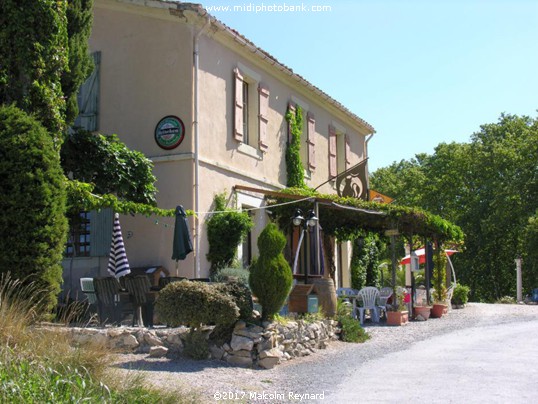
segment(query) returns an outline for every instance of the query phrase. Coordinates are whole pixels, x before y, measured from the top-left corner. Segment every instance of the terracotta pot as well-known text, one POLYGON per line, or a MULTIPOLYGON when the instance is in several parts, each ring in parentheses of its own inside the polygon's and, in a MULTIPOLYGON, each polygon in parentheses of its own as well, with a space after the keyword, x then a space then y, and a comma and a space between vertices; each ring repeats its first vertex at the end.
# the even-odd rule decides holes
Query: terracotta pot
POLYGON ((434 318, 441 318, 446 310, 447 310, 447 305, 441 304, 434 304, 431 311, 431 316, 434 318))
POLYGON ((386 312, 387 318, 386 324, 392 326, 400 326, 407 323, 409 318, 408 317, 408 311, 388 311, 386 312))
POLYGON ((431 310, 431 306, 415 306, 413 312, 415 320, 418 316, 420 316, 425 320, 427 320, 430 316, 431 310))

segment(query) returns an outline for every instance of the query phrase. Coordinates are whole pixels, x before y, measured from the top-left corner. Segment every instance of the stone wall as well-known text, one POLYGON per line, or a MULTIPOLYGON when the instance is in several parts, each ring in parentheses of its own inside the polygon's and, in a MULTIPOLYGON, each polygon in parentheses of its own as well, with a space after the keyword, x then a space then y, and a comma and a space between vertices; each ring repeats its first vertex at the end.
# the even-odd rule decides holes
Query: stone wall
MULTIPOLYGON (((213 359, 223 360, 235 366, 272 368, 277 364, 294 358, 309 355, 317 349, 324 349, 330 341, 339 339, 340 330, 336 321, 332 320, 326 320, 309 323, 301 320, 284 323, 265 323, 261 326, 246 324, 243 320, 236 323, 230 343, 219 346, 210 343, 210 351, 213 359)), ((79 328, 75 327, 65 329, 75 343, 82 344, 90 342, 104 345, 113 350, 123 353, 146 353, 153 357, 179 355, 183 350, 184 342, 189 329, 185 327, 174 328, 150 329, 130 327, 106 328, 79 328)), ((211 331, 209 327, 206 331, 208 338, 211 331)))

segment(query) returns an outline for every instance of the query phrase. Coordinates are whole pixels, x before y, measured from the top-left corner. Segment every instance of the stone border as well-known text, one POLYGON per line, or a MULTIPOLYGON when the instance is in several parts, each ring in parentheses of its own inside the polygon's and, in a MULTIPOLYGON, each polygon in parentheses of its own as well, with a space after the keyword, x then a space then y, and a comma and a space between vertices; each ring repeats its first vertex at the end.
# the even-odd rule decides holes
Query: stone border
MULTIPOLYGON (((276 323, 264 323, 263 327, 238 321, 235 326, 230 343, 226 343, 222 346, 209 345, 212 359, 223 360, 234 366, 272 368, 279 363, 298 357, 306 356, 314 353, 316 349, 325 349, 330 341, 338 340, 341 331, 336 320, 325 320, 308 323, 303 320, 291 321, 284 324, 276 323)), ((121 353, 147 353, 151 357, 175 356, 183 352, 184 342, 189 331, 188 327, 153 329, 130 327, 104 328, 82 328, 78 327, 68 328, 53 327, 55 331, 61 330, 67 333, 75 344, 101 344, 114 351, 121 353)), ((208 327, 206 331, 208 338, 212 329, 208 327)))

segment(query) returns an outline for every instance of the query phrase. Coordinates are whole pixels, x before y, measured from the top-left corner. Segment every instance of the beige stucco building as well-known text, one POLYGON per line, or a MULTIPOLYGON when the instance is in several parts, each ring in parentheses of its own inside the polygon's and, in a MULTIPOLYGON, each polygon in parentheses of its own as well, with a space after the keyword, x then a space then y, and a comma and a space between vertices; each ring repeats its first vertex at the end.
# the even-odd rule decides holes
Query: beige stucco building
MULTIPOLYGON (((158 206, 169 210, 180 204, 199 213, 196 219, 189 219, 195 252, 177 267, 180 276, 199 277, 208 276, 209 265, 206 259, 208 248, 205 223, 216 193, 226 192, 239 208, 261 207, 264 203, 262 194, 233 190, 236 184, 273 191, 285 188, 287 179, 285 156, 289 133, 285 115, 289 106, 300 106, 305 114, 301 152, 308 185, 314 188, 367 157, 367 139, 374 131, 373 127, 245 38, 210 15, 197 4, 144 0, 95 0, 94 25, 89 45, 98 62, 93 88, 87 91, 88 99, 81 113, 101 133, 116 133, 128 147, 141 151, 154 162, 158 206), (178 117, 184 123, 184 137, 177 147, 162 148, 156 141, 156 125, 167 116, 178 117)), ((177 265, 172 259, 173 219, 121 216, 121 221, 128 257, 132 267, 163 265, 175 274, 177 265)), ((91 256, 65 261, 65 268, 79 276, 106 275, 107 256, 91 256)), ((255 226, 251 234, 251 250, 238 248, 240 254, 257 255, 256 240, 268 219, 264 210, 253 211, 255 226)), ((336 193, 335 181, 329 181, 319 189, 324 193, 336 193)), ((347 267, 347 246, 339 265, 347 267)), ((349 285, 349 279, 339 279, 339 285, 349 285)), ((169 140, 164 136, 161 143, 169 140)))

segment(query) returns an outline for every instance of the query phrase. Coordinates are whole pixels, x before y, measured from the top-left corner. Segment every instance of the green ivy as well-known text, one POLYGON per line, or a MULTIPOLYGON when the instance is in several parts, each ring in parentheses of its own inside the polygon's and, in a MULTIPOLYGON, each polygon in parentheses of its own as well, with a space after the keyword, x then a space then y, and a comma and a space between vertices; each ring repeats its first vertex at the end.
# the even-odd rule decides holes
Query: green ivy
MULTIPOLYGON (((401 234, 414 234, 444 242, 463 243, 464 235, 460 227, 438 216, 418 208, 414 208, 392 204, 382 204, 374 202, 370 202, 354 198, 343 198, 336 195, 321 194, 309 189, 289 188, 279 192, 289 194, 290 198, 283 197, 269 200, 269 206, 300 197, 311 197, 320 200, 319 208, 320 210, 319 219, 325 235, 333 235, 342 241, 355 239, 361 230, 383 233, 389 229, 398 229, 401 234), (331 206, 332 202, 361 210, 337 209, 331 206), (372 212, 380 212, 384 215, 371 214, 372 212)), ((302 208, 305 212, 312 208, 312 200, 283 206, 272 206, 271 211, 275 213, 282 229, 290 226, 290 220, 296 208, 302 208)))
POLYGON ((379 267, 380 257, 384 249, 384 245, 377 234, 372 232, 363 232, 363 235, 354 240, 353 245, 353 250, 351 264, 351 283, 353 288, 360 289, 366 286, 380 286, 380 277, 381 273, 379 267))
POLYGON ((300 155, 301 143, 301 137, 303 125, 302 109, 298 105, 294 113, 289 107, 285 117, 290 127, 290 132, 291 138, 288 144, 286 151, 287 179, 287 186, 289 187, 306 188, 306 185, 304 175, 304 170, 300 155))
MULTIPOLYGON (((123 214, 139 214, 147 216, 153 215, 163 217, 175 217, 175 209, 161 209, 150 205, 139 203, 119 200, 115 195, 109 194, 97 195, 93 193, 93 185, 74 180, 66 181, 67 197, 67 209, 69 214, 75 214, 82 210, 90 211, 93 210, 100 210, 104 208, 111 208, 115 212, 123 214)), ((187 216, 193 216, 194 212, 191 210, 186 210, 187 216)))

